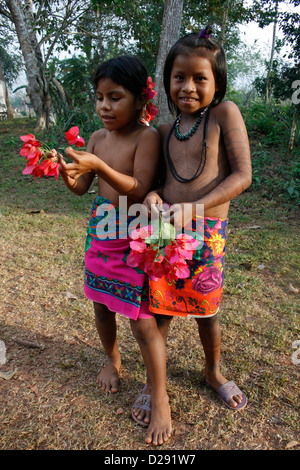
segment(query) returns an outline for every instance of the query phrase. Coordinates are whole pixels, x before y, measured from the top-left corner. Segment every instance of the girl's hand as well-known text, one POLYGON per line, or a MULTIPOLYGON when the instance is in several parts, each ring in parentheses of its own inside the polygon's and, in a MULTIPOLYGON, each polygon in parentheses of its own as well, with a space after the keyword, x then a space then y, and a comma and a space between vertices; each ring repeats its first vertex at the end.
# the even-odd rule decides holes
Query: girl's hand
POLYGON ((94 173, 86 173, 81 175, 81 178, 79 178, 80 175, 76 176, 76 173, 73 177, 74 170, 69 167, 70 164, 66 163, 62 155, 58 154, 59 167, 59 171, 62 178, 66 186, 73 192, 78 195, 83 195, 89 188, 94 177, 94 173))
POLYGON ((181 231, 184 227, 191 226, 191 222, 193 218, 193 205, 190 203, 180 203, 171 205, 173 206, 168 207, 166 211, 162 213, 162 218, 163 222, 167 222, 173 224, 176 231, 181 231))
POLYGON ((76 185, 76 180, 70 176, 69 177, 69 172, 67 166, 67 164, 61 154, 58 154, 59 168, 60 175, 61 175, 67 187, 72 190, 76 185))
POLYGON ((69 178, 76 180, 77 179, 84 174, 96 171, 99 165, 100 159, 96 156, 88 152, 82 151, 77 151, 70 147, 65 150, 67 156, 71 158, 74 161, 71 163, 65 163, 64 170, 69 178))
POLYGON ((146 197, 143 202, 143 203, 146 207, 149 216, 154 216, 152 217, 157 218, 159 217, 159 213, 164 211, 163 205, 163 201, 159 195, 155 191, 151 191, 146 197))

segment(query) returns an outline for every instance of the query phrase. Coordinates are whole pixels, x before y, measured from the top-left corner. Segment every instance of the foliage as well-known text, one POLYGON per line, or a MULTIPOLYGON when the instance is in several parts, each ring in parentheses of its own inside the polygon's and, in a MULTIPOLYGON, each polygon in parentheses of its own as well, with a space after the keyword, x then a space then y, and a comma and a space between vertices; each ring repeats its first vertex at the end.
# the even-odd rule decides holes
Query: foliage
POLYGON ((263 191, 264 196, 270 199, 274 198, 279 199, 281 198, 287 202, 291 201, 298 206, 300 205, 300 152, 299 148, 300 138, 299 128, 295 138, 295 147, 292 153, 288 153, 288 144, 290 133, 291 124, 293 119, 293 108, 288 104, 277 103, 272 100, 267 103, 262 99, 256 98, 249 107, 242 104, 241 96, 236 97, 244 118, 250 138, 253 172, 253 182, 250 191, 263 191))
POLYGON ((11 32, 7 30, 7 26, 0 17, 0 63, 2 64, 2 68, 3 74, 5 78, 6 83, 9 87, 15 81, 19 74, 21 68, 22 62, 20 54, 16 49, 12 51, 10 46, 14 40, 14 36, 11 32))
MULTIPOLYGON (((288 64, 278 60, 273 60, 273 67, 269 77, 271 94, 276 101, 288 99, 292 99, 291 98, 293 91, 292 84, 299 78, 300 70, 299 66, 291 66, 288 64)), ((266 87, 267 77, 257 77, 254 81, 254 86, 256 90, 261 97, 264 97, 266 93, 266 87)))
MULTIPOLYGON (((249 132, 253 135, 262 135, 263 138, 266 145, 276 145, 281 144, 285 145, 288 141, 293 117, 292 107, 288 104, 278 103, 272 100, 267 104, 263 99, 255 98, 249 107, 241 105, 241 109, 249 132)), ((299 143, 299 130, 295 141, 299 143)))

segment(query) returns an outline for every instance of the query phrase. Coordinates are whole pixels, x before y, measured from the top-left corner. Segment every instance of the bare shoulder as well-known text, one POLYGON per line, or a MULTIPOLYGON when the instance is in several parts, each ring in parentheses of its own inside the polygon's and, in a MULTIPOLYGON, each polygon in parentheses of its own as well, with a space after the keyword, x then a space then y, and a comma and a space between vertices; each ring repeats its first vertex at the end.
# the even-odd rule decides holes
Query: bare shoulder
POLYGON ((164 123, 159 126, 158 131, 162 139, 165 139, 166 137, 169 133, 173 124, 174 123, 164 123))
POLYGON ((145 134, 143 135, 157 136, 159 135, 158 131, 154 126, 150 125, 143 125, 142 132, 145 134))
POLYGON ((96 141, 104 138, 106 134, 106 130, 105 128, 101 128, 96 131, 93 132, 90 137, 89 142, 94 142, 96 141))
POLYGON ((238 107, 234 102, 230 101, 223 101, 212 109, 212 113, 215 117, 217 122, 219 123, 221 127, 226 127, 232 123, 238 121, 244 122, 240 111, 238 107))
POLYGON ((92 152, 93 154, 96 144, 97 144, 102 140, 104 139, 106 134, 106 129, 104 128, 102 128, 98 130, 93 132, 90 137, 88 143, 87 147, 87 151, 92 152))
POLYGON ((150 141, 158 142, 159 140, 160 139, 158 130, 152 126, 146 126, 142 125, 144 126, 139 130, 140 143, 147 142, 152 142, 150 141))

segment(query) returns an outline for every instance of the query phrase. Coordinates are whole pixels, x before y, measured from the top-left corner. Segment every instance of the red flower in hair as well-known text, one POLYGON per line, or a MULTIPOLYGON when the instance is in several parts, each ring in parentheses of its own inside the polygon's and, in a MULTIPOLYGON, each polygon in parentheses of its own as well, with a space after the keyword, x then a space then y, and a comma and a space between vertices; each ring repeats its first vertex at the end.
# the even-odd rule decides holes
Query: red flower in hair
POLYGON ((153 117, 158 114, 158 108, 153 104, 149 102, 157 95, 157 93, 154 89, 155 85, 155 83, 153 83, 152 78, 149 76, 147 80, 147 87, 142 89, 145 94, 146 94, 147 98, 147 103, 145 109, 145 114, 143 117, 142 121, 146 124, 153 120, 153 117))

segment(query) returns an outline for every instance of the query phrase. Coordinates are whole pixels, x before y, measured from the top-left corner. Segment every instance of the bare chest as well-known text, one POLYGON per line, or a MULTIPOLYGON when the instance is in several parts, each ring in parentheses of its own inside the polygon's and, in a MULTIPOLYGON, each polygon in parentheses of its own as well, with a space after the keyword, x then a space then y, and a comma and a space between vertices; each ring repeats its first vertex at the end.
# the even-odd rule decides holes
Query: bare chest
POLYGON ((199 199, 210 191, 228 175, 229 171, 229 165, 224 146, 218 129, 212 126, 207 133, 205 139, 202 132, 198 132, 186 141, 178 141, 173 134, 170 139, 166 138, 165 145, 165 157, 167 170, 166 175, 166 180, 164 188, 164 197, 171 202, 193 201, 199 199))
POLYGON ((100 158, 108 165, 112 168, 122 173, 128 174, 132 174, 136 149, 136 143, 128 139, 123 141, 122 139, 117 140, 106 138, 96 143, 94 149, 94 154, 100 158))

